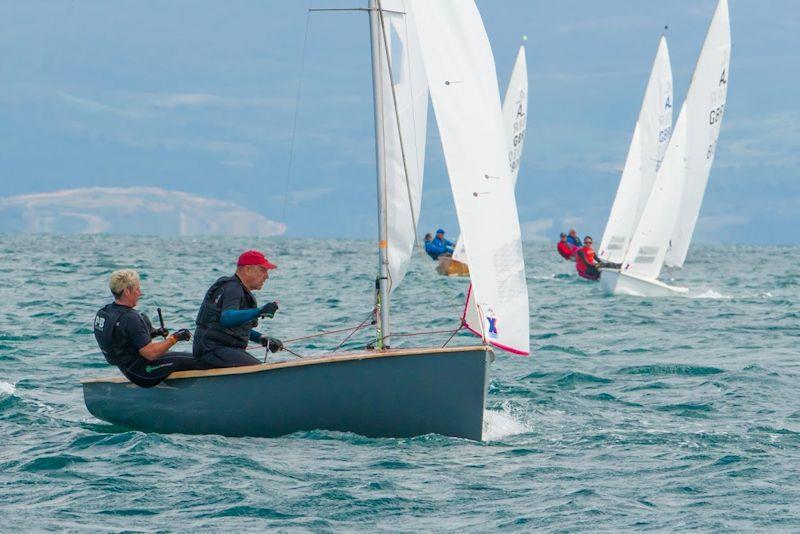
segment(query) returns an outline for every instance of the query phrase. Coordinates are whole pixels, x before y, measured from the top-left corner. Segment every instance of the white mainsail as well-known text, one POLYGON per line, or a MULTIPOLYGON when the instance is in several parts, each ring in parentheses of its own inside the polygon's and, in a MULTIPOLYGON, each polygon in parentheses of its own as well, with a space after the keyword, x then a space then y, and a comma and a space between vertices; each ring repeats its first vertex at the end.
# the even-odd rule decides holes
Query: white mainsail
POLYGON ((672 74, 666 40, 662 35, 656 54, 616 195, 599 250, 599 256, 604 260, 616 263, 622 262, 629 244, 643 211, 668 145, 672 128, 673 99, 672 86, 672 74))
MULTIPOLYGON (((528 78, 524 44, 519 49, 506 92, 504 97, 502 109, 507 145, 507 152, 512 184, 516 184, 518 176, 520 160, 524 142, 527 122, 528 94, 528 78)), ((458 237, 452 258, 463 263, 468 263, 464 240, 458 237)))
POLYGON ((470 271, 475 301, 482 318, 480 331, 487 342, 509 351, 522 354, 529 354, 529 311, 520 230, 513 187, 507 157, 507 149, 494 61, 487 35, 477 8, 473 0, 413 0, 422 54, 463 238, 470 253, 470 271))
POLYGON ((391 291, 399 286, 406 273, 415 243, 416 225, 420 213, 425 153, 428 100, 428 86, 420 51, 411 2, 407 0, 382 0, 384 30, 389 50, 387 55, 382 38, 378 44, 380 51, 383 99, 383 133, 385 145, 384 162, 385 166, 387 214, 387 254, 391 291), (396 114, 392 88, 393 80, 397 107, 396 114), (387 57, 391 63, 391 79, 387 57), (406 165, 404 169, 403 151, 405 155, 406 165), (402 134, 402 148, 401 152, 400 134, 402 134), (397 116, 401 125, 398 130, 397 116))
POLYGON ((728 5, 727 0, 720 0, 718 4, 697 63, 684 106, 687 110, 687 147, 686 178, 680 203, 677 221, 671 236, 671 247, 665 258, 666 265, 681 267, 684 263, 698 217, 715 154, 726 102, 730 63, 731 41, 728 5))
POLYGON ((687 131, 686 116, 687 109, 684 103, 679 114, 670 141, 647 203, 643 212, 622 262, 621 272, 641 278, 655 280, 660 273, 671 234, 677 219, 678 210, 674 209, 680 200, 685 176, 686 146, 687 131))

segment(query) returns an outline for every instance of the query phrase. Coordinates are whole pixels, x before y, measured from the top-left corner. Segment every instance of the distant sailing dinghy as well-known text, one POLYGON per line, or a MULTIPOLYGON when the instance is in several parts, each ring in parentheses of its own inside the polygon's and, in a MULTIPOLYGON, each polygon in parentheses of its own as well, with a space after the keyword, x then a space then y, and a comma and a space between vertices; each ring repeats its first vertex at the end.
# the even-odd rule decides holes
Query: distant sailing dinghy
POLYGON ((674 295, 688 292, 686 288, 670 286, 658 280, 663 264, 682 266, 696 222, 716 149, 727 93, 731 45, 728 7, 727 0, 720 0, 712 20, 685 100, 681 109, 662 163, 657 173, 654 184, 622 260, 621 270, 602 270, 601 285, 609 293, 653 297, 674 295))
MULTIPOLYGON (((524 45, 521 45, 516 59, 505 95, 502 108, 508 160, 512 184, 516 185, 527 123, 528 93, 528 81, 525 50, 524 45)), ((449 276, 469 276, 469 272, 465 240, 459 235, 452 257, 440 257, 437 272, 449 276)))
POLYGON ((352 432, 373 437, 405 437, 431 433, 481 440, 490 364, 495 359, 491 344, 522 354, 529 353, 529 313, 520 234, 503 132, 503 122, 493 56, 477 7, 471 0, 369 0, 375 121, 379 217, 379 258, 375 350, 237 368, 178 372, 155 388, 143 389, 120 377, 84 381, 85 405, 94 416, 125 427, 154 432, 270 437, 317 429, 352 432), (431 94, 460 225, 474 256, 471 264, 474 306, 483 322, 470 325, 483 337, 479 346, 390 349, 386 340, 391 336, 389 314, 391 290, 402 281, 414 244, 421 189, 427 97, 431 94))

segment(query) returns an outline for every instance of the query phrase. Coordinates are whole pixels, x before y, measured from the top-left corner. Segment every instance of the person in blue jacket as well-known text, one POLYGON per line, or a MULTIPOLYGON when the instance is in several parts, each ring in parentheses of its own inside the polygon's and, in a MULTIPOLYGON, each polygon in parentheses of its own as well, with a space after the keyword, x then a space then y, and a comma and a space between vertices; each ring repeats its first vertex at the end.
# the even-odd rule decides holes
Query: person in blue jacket
POLYGON ((436 237, 430 240, 430 234, 425 235, 425 249, 429 256, 434 260, 438 260, 439 256, 444 255, 452 255, 454 248, 454 243, 444 238, 445 231, 439 228, 436 232, 436 237))
POLYGON ((583 245, 574 228, 569 230, 569 233, 567 237, 567 243, 568 243, 580 249, 583 245))

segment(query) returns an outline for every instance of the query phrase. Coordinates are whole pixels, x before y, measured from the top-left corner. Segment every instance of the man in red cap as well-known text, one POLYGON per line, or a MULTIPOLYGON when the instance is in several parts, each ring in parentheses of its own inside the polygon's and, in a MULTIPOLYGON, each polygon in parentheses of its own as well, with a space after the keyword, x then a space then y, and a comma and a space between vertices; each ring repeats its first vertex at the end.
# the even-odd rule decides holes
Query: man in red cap
POLYGON ((250 250, 239 255, 235 275, 218 279, 207 291, 197 317, 193 348, 194 355, 205 368, 233 367, 258 364, 261 362, 246 351, 249 341, 260 343, 273 353, 283 348, 281 341, 276 338, 265 335, 253 329, 258 325, 258 317, 273 317, 278 308, 277 302, 271 302, 259 308, 252 291, 260 289, 269 277, 269 270, 276 268, 260 251, 250 250))

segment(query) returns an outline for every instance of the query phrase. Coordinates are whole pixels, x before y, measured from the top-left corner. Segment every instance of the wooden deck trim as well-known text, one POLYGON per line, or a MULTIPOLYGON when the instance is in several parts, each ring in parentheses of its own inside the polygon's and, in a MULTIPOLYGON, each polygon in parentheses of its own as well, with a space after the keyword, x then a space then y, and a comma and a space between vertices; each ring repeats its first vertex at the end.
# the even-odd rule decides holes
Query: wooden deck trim
MULTIPOLYGON (((485 351, 491 351, 492 347, 485 345, 466 346, 438 348, 400 349, 393 349, 382 351, 364 352, 336 355, 324 355, 318 357, 240 367, 223 368, 204 370, 174 372, 169 376, 169 380, 177 379, 253 373, 277 369, 346 361, 382 358, 401 356, 412 356, 443 353, 454 353, 480 350, 485 351)), ((81 384, 94 383, 129 383, 126 377, 108 377, 82 380, 81 384)))

